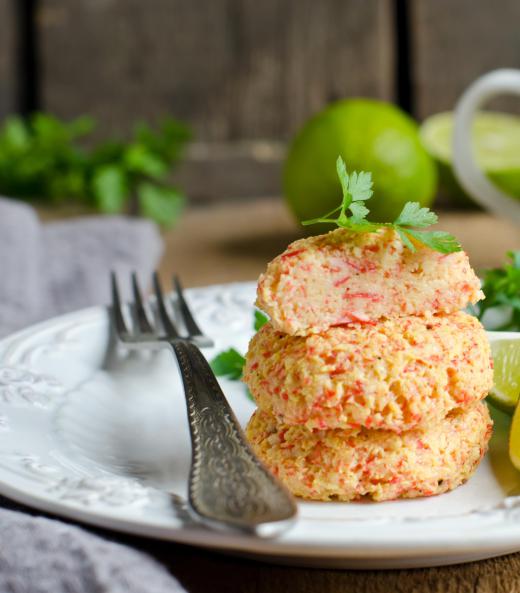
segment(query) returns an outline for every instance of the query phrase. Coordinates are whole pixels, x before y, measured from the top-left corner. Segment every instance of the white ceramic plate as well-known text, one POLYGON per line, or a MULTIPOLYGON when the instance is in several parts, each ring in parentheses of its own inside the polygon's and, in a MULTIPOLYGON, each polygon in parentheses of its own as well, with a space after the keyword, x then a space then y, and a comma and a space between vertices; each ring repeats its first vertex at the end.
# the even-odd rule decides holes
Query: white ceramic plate
MULTIPOLYGON (((209 531, 190 522, 184 507, 190 453, 189 438, 181 385, 173 359, 167 351, 148 356, 116 352, 110 342, 106 310, 97 307, 52 320, 14 335, 0 343, 0 494, 55 514, 103 527, 287 563, 313 566, 391 568, 443 565, 485 558, 520 550, 520 496, 520 476, 508 462, 505 430, 497 425, 491 448, 474 477, 456 491, 433 498, 383 503, 300 503, 298 523, 283 536, 273 540, 209 531), (172 497, 165 493, 166 488, 177 495, 172 497)), ((254 288, 252 283, 209 287, 188 291, 188 299, 202 327, 216 340, 216 348, 207 351, 208 357, 231 345, 244 352, 252 332, 254 288)), ((224 380, 221 384, 240 421, 245 423, 254 409, 241 384, 224 380)))

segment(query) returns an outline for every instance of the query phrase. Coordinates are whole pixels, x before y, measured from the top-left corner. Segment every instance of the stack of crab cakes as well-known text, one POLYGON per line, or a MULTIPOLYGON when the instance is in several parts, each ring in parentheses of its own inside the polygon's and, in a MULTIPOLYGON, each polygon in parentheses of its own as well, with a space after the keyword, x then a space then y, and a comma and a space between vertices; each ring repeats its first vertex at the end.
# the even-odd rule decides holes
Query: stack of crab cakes
POLYGON ((404 246, 396 232, 387 227, 374 233, 355 233, 342 229, 296 242, 269 264, 259 281, 257 304, 271 319, 252 339, 246 358, 244 378, 258 406, 246 430, 255 452, 295 495, 314 500, 354 500, 367 497, 380 501, 402 497, 429 496, 453 489, 471 477, 487 448, 492 425, 484 399, 492 385, 493 375, 489 343, 479 320, 460 310, 481 298, 480 284, 464 252, 441 254, 417 243, 413 251, 404 246))

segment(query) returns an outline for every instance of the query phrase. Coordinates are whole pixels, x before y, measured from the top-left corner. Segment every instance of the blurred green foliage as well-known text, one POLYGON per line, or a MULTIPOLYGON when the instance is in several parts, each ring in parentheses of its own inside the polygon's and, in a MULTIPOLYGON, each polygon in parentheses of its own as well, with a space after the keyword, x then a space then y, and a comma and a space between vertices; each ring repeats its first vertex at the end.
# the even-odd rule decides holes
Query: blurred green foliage
POLYGON ((180 215, 185 199, 181 192, 169 184, 168 175, 179 160, 190 137, 190 131, 185 125, 172 118, 165 118, 155 130, 143 123, 137 125, 130 141, 106 141, 89 148, 85 148, 85 141, 96 125, 91 117, 81 117, 67 123, 47 114, 38 113, 26 119, 16 116, 7 118, 0 129, 0 195, 57 204, 72 200, 94 207, 104 213, 130 212, 141 214, 165 226, 171 226, 180 215))

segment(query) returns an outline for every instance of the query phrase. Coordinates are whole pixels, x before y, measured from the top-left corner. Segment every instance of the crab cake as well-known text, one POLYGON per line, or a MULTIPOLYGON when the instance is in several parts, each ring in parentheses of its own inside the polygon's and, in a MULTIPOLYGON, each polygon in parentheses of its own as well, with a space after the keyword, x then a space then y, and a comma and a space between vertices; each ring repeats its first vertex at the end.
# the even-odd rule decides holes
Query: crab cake
POLYGON ((331 500, 348 501, 368 497, 376 501, 436 495, 454 489, 470 477, 485 453, 491 433, 492 423, 485 402, 462 409, 453 410, 441 423, 399 434, 388 431, 360 429, 352 431, 344 430, 311 431, 301 426, 279 425, 271 414, 257 409, 247 426, 247 435, 257 455, 294 495, 313 500, 327 501, 331 500))
POLYGON ((277 331, 268 322, 251 340, 246 358, 244 378, 257 404, 262 410, 272 413, 279 422, 289 425, 301 425, 309 429, 344 428, 376 428, 398 432, 437 422, 455 408, 482 400, 492 387, 493 375, 490 348, 484 329, 477 319, 463 312, 443 316, 395 318, 371 325, 359 324, 332 328, 325 332, 302 337, 285 335, 277 331))
POLYGON ((357 322, 372 322, 386 318, 454 312, 483 298, 479 281, 471 267, 465 252, 442 254, 416 242, 414 252, 404 246, 394 229, 385 228, 373 233, 357 233, 344 229, 337 229, 327 234, 303 239, 293 243, 269 264, 265 273, 260 277, 257 292, 257 306, 268 314, 275 329, 291 335, 304 335, 321 332, 333 326, 357 322))

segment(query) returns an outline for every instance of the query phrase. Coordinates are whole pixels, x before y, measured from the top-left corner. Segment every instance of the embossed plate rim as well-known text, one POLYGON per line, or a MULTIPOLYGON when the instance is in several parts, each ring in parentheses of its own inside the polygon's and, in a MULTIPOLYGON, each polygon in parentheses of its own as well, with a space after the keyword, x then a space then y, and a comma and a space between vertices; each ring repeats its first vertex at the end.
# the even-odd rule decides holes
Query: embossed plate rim
MULTIPOLYGON (((330 518, 303 515, 295 529, 278 540, 263 540, 246 536, 212 532, 180 522, 158 512, 146 515, 130 504, 127 509, 98 505, 95 501, 88 506, 71 498, 60 499, 55 492, 36 492, 30 479, 21 477, 17 481, 0 465, 0 493, 21 503, 52 513, 85 523, 130 533, 223 550, 243 555, 254 555, 279 562, 300 563, 311 565, 346 567, 350 566, 378 568, 439 565, 473 560, 511 552, 520 549, 520 497, 504 498, 504 503, 500 508, 480 509, 463 517, 442 517, 437 522, 438 528, 430 530, 427 542, 421 531, 425 523, 431 526, 435 522, 425 517, 413 521, 363 520, 339 518, 340 530, 349 534, 333 533, 334 521, 330 518), (396 527, 407 534, 396 533, 396 527), (328 533, 328 539, 323 537, 323 531, 328 533)), ((54 333, 71 329, 72 333, 107 320, 104 308, 94 307, 47 321, 17 333, 0 341, 0 364, 15 360, 29 339, 46 348, 46 339, 54 333)), ((226 293, 220 306, 225 308, 236 297, 243 306, 245 293, 251 295, 254 283, 235 283, 230 285, 217 285, 189 290, 188 297, 205 298, 214 306, 215 295, 226 293)), ((0 439, 11 438, 16 429, 0 409, 2 427, 0 439)), ((86 482, 83 490, 87 489, 86 499, 90 485, 86 482)), ((250 316, 252 309, 251 302, 248 306, 250 316)), ((520 333, 510 337, 520 338, 520 333)))

